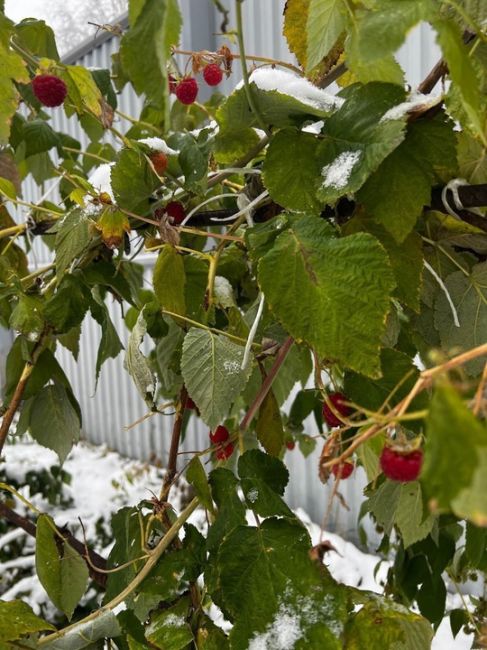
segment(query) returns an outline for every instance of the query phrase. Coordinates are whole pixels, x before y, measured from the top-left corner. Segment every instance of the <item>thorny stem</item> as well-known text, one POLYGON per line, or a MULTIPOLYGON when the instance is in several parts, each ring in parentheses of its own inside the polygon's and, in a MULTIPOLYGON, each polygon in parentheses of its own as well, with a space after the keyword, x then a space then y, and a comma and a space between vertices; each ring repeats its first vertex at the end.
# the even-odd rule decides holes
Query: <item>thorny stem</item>
POLYGON ((186 508, 182 512, 151 553, 150 557, 141 570, 123 591, 101 608, 93 612, 83 619, 73 624, 54 633, 41 638, 38 642, 39 647, 64 637, 91 622, 106 614, 124 601, 144 580, 156 565, 162 555, 167 549, 176 537, 180 529, 192 514, 199 504, 198 498, 194 498, 186 508))
POLYGON ((245 431, 249 426, 252 420, 258 411, 264 400, 271 388, 273 382, 276 377, 278 372, 285 360, 289 351, 294 343, 294 339, 292 337, 288 337, 281 346, 276 356, 274 363, 262 384, 258 393, 246 414, 240 424, 240 431, 245 431))
MULTIPOLYGON (((257 61, 289 69, 303 77, 303 71, 299 68, 290 63, 280 60, 268 57, 251 55, 252 54, 245 54, 245 59, 253 61, 257 61)), ((187 50, 177 49, 173 49, 173 54, 178 54, 190 56, 194 55, 196 52, 187 50)), ((236 53, 232 53, 232 57, 235 59, 242 59, 241 55, 236 53)), ((214 58, 217 53, 208 52, 208 55, 214 58)), ((203 51, 198 53, 203 55, 207 52, 203 51)))
POLYGON ((235 2, 237 25, 237 37, 239 46, 241 62, 242 74, 245 91, 249 105, 257 120, 261 129, 268 135, 269 131, 265 122, 256 103, 249 81, 245 51, 243 31, 242 10, 242 0, 236 0, 235 2))
POLYGON ((22 372, 9 405, 3 417, 0 427, 0 455, 1 455, 9 430, 16 412, 20 405, 29 379, 32 373, 38 359, 43 352, 49 336, 49 330, 45 330, 35 345, 31 355, 31 359, 27 361, 22 372))
POLYGON ((178 452, 182 428, 184 412, 186 407, 186 403, 188 396, 188 392, 183 384, 179 397, 179 401, 176 407, 172 433, 166 473, 159 499, 162 501, 167 501, 173 480, 177 472, 177 462, 178 452))

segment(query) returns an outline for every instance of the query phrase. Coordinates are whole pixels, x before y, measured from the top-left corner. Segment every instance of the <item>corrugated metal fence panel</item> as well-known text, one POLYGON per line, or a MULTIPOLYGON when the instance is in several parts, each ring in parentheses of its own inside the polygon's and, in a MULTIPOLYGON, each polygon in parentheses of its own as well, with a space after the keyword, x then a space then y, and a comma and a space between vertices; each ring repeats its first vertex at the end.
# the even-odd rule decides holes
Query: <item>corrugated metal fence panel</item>
MULTIPOLYGON (((136 392, 129 376, 124 369, 122 358, 106 361, 95 392, 95 362, 100 337, 99 326, 88 317, 83 324, 80 356, 77 363, 65 348, 59 348, 58 357, 72 383, 74 391, 80 401, 84 418, 83 430, 85 437, 95 443, 104 443, 126 455, 147 460, 154 456, 166 463, 172 418, 164 416, 150 417, 128 432, 124 427, 145 415, 148 409, 136 392)), ((281 36, 284 1, 266 2, 259 0, 247 0, 243 6, 247 52, 293 62, 293 58, 281 36)), ((291 507, 304 507, 315 521, 320 521, 326 511, 331 489, 319 482, 317 470, 319 449, 305 460, 297 449, 287 454, 291 478, 286 494, 291 507)), ((221 21, 221 14, 207 10, 207 3, 190 0, 180 0, 185 21, 181 46, 186 49, 215 49, 223 40, 215 36, 221 21)), ((407 72, 408 79, 414 86, 435 63, 438 54, 428 27, 422 26, 412 32, 407 43, 397 55, 407 72)), ((332 508, 327 525, 345 535, 353 535, 361 502, 364 477, 360 469, 356 478, 342 483, 340 490, 350 510, 332 508)), ((77 63, 91 67, 109 67, 111 54, 118 50, 118 40, 112 38, 81 57, 77 63)), ((206 448, 208 440, 208 431, 198 420, 193 420, 188 427, 183 449, 187 451, 206 448)), ((74 119, 68 120, 62 111, 53 111, 53 126, 72 135, 84 144, 86 137, 74 119)), ((127 87, 119 97, 119 107, 125 113, 136 117, 143 102, 127 87)), ((127 339, 120 306, 114 302, 109 305, 111 316, 123 342, 127 339)), ((240 77, 239 65, 236 61, 234 74, 220 86, 223 92, 229 92, 240 77)), ((24 185, 25 196, 36 200, 43 193, 28 179, 24 185)), ((50 260, 50 254, 36 243, 37 265, 50 260)), ((152 262, 149 258, 142 258, 149 282, 152 262)), ((230 24, 236 24, 232 8, 230 24)), ((308 432, 313 433, 311 421, 308 432)), ((372 528, 368 525, 368 532, 372 534, 372 528)))

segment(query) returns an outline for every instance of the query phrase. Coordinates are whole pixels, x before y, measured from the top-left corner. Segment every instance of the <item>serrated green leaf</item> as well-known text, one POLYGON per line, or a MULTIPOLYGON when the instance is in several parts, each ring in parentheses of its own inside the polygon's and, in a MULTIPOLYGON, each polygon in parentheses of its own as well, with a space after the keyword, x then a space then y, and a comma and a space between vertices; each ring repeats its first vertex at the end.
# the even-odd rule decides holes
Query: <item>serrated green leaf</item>
POLYGON ((337 649, 342 647, 338 637, 346 617, 346 600, 344 588, 334 584, 321 573, 319 568, 309 557, 310 542, 306 530, 296 521, 272 518, 263 522, 258 529, 246 526, 239 526, 225 538, 220 547, 216 561, 219 584, 219 591, 214 593, 215 600, 234 624, 230 634, 230 646, 241 649, 252 647, 283 647, 283 638, 289 643, 289 633, 292 641, 312 650, 337 649), (283 636, 284 630, 288 631, 288 636, 283 636))
POLYGON ((2 642, 18 640, 25 636, 38 632, 47 631, 54 631, 56 627, 36 616, 29 605, 19 600, 7 601, 9 602, 0 601, 0 638, 2 642))
POLYGON ((378 354, 394 281, 386 254, 375 238, 366 234, 359 234, 339 239, 335 237, 332 228, 321 220, 309 216, 292 218, 291 227, 277 238, 273 248, 259 261, 258 274, 259 283, 272 310, 293 337, 310 345, 323 357, 340 362, 349 367, 370 376, 378 376, 380 371, 378 354))
POLYGON ((114 542, 108 558, 108 567, 113 568, 134 560, 133 563, 118 571, 108 574, 104 603, 108 602, 120 593, 135 576, 143 565, 144 560, 135 561, 144 554, 141 544, 140 525, 139 511, 135 508, 124 507, 116 512, 112 517, 111 524, 111 535, 114 542))
POLYGON ((26 157, 48 151, 54 147, 59 146, 60 142, 59 136, 43 119, 35 119, 26 123, 23 129, 23 139, 26 145, 25 152, 26 157))
POLYGON ((87 111, 97 118, 102 118, 102 95, 92 76, 91 72, 83 66, 73 65, 65 65, 60 71, 60 75, 65 82, 68 90, 68 97, 71 102, 79 113, 87 111))
POLYGON ((46 24, 43 20, 38 20, 31 18, 26 18, 15 26, 16 37, 20 45, 26 50, 39 57, 43 57, 59 61, 59 56, 56 45, 54 33, 51 27, 46 24))
MULTIPOLYGON (((451 307, 444 292, 439 292, 435 305, 435 326, 439 331, 442 345, 446 350, 456 349, 467 350, 482 344, 486 342, 487 322, 487 261, 474 266, 469 274, 465 275, 462 271, 457 271, 447 276, 445 282, 446 288, 455 307, 458 315, 459 327, 455 326, 451 307)), ((469 374, 476 375, 482 371, 485 363, 485 358, 480 357, 464 365, 469 374)))
POLYGON ((377 169, 384 159, 396 149, 404 138, 404 124, 396 120, 380 120, 390 108, 404 100, 404 89, 396 85, 375 82, 355 87, 341 108, 325 122, 323 129, 323 138, 316 151, 321 171, 317 196, 324 203, 330 203, 342 196, 358 190, 372 173, 377 169))
POLYGON ((147 640, 155 647, 164 650, 183 650, 194 640, 190 625, 187 621, 189 614, 189 602, 186 597, 174 605, 163 611, 157 611, 152 615, 151 620, 145 632, 147 640))
POLYGON ((184 339, 181 366, 183 378, 188 391, 199 410, 203 421, 212 429, 216 428, 224 419, 234 401, 243 390, 251 372, 251 363, 245 369, 241 368, 243 357, 243 347, 233 343, 223 336, 218 336, 208 331, 191 328, 184 339))
POLYGON ((209 480, 213 498, 218 508, 218 515, 208 531, 207 546, 210 552, 218 550, 221 543, 228 533, 238 526, 245 524, 246 518, 246 510, 238 495, 237 491, 239 483, 232 471, 222 468, 217 468, 210 473, 209 480))
POLYGON ((367 181, 358 194, 358 200, 364 204, 368 212, 391 233, 400 244, 412 230, 425 205, 430 203, 432 186, 436 179, 435 168, 445 167, 450 160, 449 169, 450 173, 456 168, 455 136, 452 125, 441 119, 414 121, 408 128, 405 140, 384 160, 377 170, 367 181))
POLYGON ((479 527, 468 521, 466 526, 465 549, 465 553, 471 566, 475 568, 480 568, 481 562, 487 549, 487 529, 479 527))
POLYGON ((87 218, 80 209, 75 209, 64 217, 51 231, 56 232, 55 248, 56 250, 56 272, 58 279, 61 279, 65 271, 78 256, 86 250, 90 242, 90 236, 87 218))
POLYGON ((311 70, 322 61, 333 47, 347 25, 347 8, 343 0, 311 0, 309 4, 307 27, 307 55, 306 66, 307 70, 311 70))
POLYGON ((74 328, 79 328, 89 307, 89 294, 87 295, 86 289, 79 280, 69 275, 64 277, 56 293, 47 302, 44 309, 44 317, 55 329, 59 333, 65 333, 74 328))
POLYGON ((101 367, 106 360, 110 358, 116 358, 120 352, 124 349, 117 332, 110 317, 108 309, 106 305, 96 289, 92 290, 93 299, 90 305, 90 310, 93 317, 99 324, 102 330, 102 334, 98 350, 95 370, 96 374, 96 382, 98 380, 101 367))
POLYGON ((120 47, 120 58, 124 72, 129 78, 138 94, 144 94, 151 100, 163 105, 167 103, 167 64, 172 46, 178 45, 181 31, 181 14, 176 0, 148 0, 144 3, 138 3, 136 12, 131 10, 136 4, 131 1, 130 28, 123 37, 120 47))
POLYGON ((424 538, 431 532, 435 518, 430 515, 425 515, 421 486, 419 482, 402 483, 385 480, 369 500, 368 505, 379 524, 383 527, 386 534, 390 535, 394 525, 398 528, 405 548, 424 538))
POLYGON ((366 648, 392 648, 399 650, 430 650, 433 631, 428 621, 399 604, 374 598, 363 606, 359 612, 355 614, 347 625, 345 633, 345 642, 343 646, 344 650, 362 650, 366 648))
POLYGON ((80 428, 80 421, 77 413, 69 399, 65 387, 59 384, 45 386, 36 396, 32 405, 30 421, 30 431, 35 440, 40 444, 53 450, 57 453, 61 464, 64 462, 72 447, 79 440, 80 428))
POLYGON ((249 509, 264 517, 277 515, 294 518, 293 513, 284 502, 282 498, 284 491, 289 479, 289 473, 281 461, 257 450, 249 450, 238 459, 238 471, 241 481, 241 486, 249 509))
POLYGON ((271 140, 263 166, 263 180, 266 187, 274 201, 288 209, 308 211, 319 213, 321 205, 316 196, 321 180, 320 174, 321 166, 317 156, 318 140, 313 135, 301 132, 295 129, 285 129, 278 132, 271 140))
POLYGON ((44 306, 41 297, 21 294, 18 301, 11 314, 9 324, 12 329, 29 336, 39 337, 44 327, 44 323, 43 310, 44 306))
POLYGON ((284 431, 279 406, 272 390, 267 393, 260 408, 256 425, 257 438, 264 448, 268 453, 275 456, 279 455, 284 443, 284 431))
POLYGON ((57 608, 64 612, 70 620, 75 608, 86 590, 89 575, 87 565, 80 555, 64 540, 55 531, 55 524, 49 515, 42 515, 38 516, 36 535, 36 571, 40 581, 50 598, 57 608))
POLYGON ((186 313, 185 291, 186 279, 185 269, 183 256, 179 254, 175 248, 169 244, 165 244, 159 254, 154 268, 153 281, 154 291, 159 304, 165 310, 184 316, 186 313))
POLYGON ((3 41, 0 44, 0 95, 2 98, 0 105, 0 144, 5 145, 8 143, 11 121, 14 114, 18 107, 19 95, 13 81, 21 83, 29 83, 29 77, 26 65, 22 58, 16 53, 6 47, 3 41))
POLYGON ((111 182, 116 201, 119 206, 128 210, 135 210, 149 198, 156 188, 160 186, 160 181, 152 170, 145 157, 140 153, 132 149, 122 149, 118 156, 117 160, 111 169, 111 182))
MULTIPOLYGON (((452 388, 445 385, 437 388, 431 401, 427 422, 427 430, 425 452, 425 461, 422 476, 422 483, 433 507, 441 512, 451 508, 456 511, 455 500, 459 498, 458 511, 470 510, 469 515, 473 514, 472 509, 477 508, 474 489, 479 489, 480 474, 485 473, 487 444, 487 430, 475 417, 452 388), (472 500, 469 505, 464 499, 465 494, 472 500)), ((487 516, 487 507, 477 514, 487 516)), ((486 493, 479 494, 482 499, 486 493)))
POLYGON ((156 377, 146 358, 140 349, 143 339, 147 332, 147 325, 144 314, 146 307, 144 306, 139 315, 137 321, 130 334, 127 346, 124 362, 124 366, 132 378, 139 393, 146 403, 151 407, 155 405, 156 387, 156 377))

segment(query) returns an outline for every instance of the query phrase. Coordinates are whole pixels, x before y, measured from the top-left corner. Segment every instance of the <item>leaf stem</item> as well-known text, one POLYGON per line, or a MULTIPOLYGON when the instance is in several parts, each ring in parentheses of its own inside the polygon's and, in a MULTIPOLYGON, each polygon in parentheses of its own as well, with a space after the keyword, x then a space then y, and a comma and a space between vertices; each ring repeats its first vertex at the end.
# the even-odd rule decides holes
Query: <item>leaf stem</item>
MULTIPOLYGON (((222 335, 240 344, 245 345, 246 339, 233 335, 225 331, 212 327, 205 325, 204 324, 173 312, 162 309, 162 313, 175 318, 183 321, 195 327, 217 334, 222 335)), ((261 349, 262 345, 255 343, 253 344, 256 348, 261 349)))

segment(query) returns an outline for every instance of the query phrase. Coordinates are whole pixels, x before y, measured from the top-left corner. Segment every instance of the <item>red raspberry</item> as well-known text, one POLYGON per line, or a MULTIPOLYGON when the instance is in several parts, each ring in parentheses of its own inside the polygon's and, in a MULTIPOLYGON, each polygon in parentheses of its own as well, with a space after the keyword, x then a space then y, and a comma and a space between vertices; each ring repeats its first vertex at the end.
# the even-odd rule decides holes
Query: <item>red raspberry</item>
POLYGON ((215 444, 219 444, 225 442, 229 439, 229 432, 227 428, 221 425, 219 425, 214 432, 210 432, 209 436, 212 443, 215 444))
POLYGON ((345 461, 345 462, 333 465, 331 470, 335 478, 345 479, 349 478, 352 473, 354 469, 354 463, 349 462, 345 461))
POLYGON ((382 470, 386 477, 392 480, 402 482, 408 482, 416 480, 419 476, 423 460, 423 453, 420 449, 410 452, 402 452, 387 446, 383 448, 380 458, 380 463, 382 470))
POLYGON ((32 87, 35 97, 44 105, 50 107, 56 107, 62 104, 67 94, 67 88, 65 82, 58 77, 46 74, 35 76, 32 82, 32 87))
MULTIPOLYGON (((351 413, 351 409, 343 402, 347 402, 347 397, 343 394, 339 392, 328 394, 328 397, 337 412, 346 418, 351 413)), ((323 404, 322 413, 327 424, 331 427, 337 427, 342 425, 343 423, 332 411, 325 401, 323 404)))
POLYGON ((182 79, 176 87, 175 92, 177 99, 182 103, 186 105, 193 104, 197 96, 198 92, 198 85, 196 79, 190 77, 182 79))
POLYGON ((225 460, 229 458, 232 454, 234 450, 234 444, 230 442, 230 443, 220 447, 216 452, 216 458, 219 460, 225 460))
POLYGON ((210 86, 217 86, 221 82, 223 77, 223 73, 219 66, 213 63, 206 66, 203 71, 203 77, 206 83, 210 86))
POLYGON ((186 213, 183 206, 180 202, 172 201, 167 204, 165 208, 165 212, 171 217, 174 224, 178 225, 182 223, 186 216, 186 213))
POLYGON ((295 442, 294 440, 290 440, 286 442, 286 446, 288 450, 293 450, 295 447, 295 442))
POLYGON ((155 170, 159 176, 163 175, 167 167, 168 161, 166 154, 162 152, 154 152, 149 155, 149 157, 153 165, 155 170))
POLYGON ((169 84, 169 90, 170 94, 175 94, 176 92, 177 83, 178 83, 176 78, 173 74, 169 74, 168 78, 169 84))

